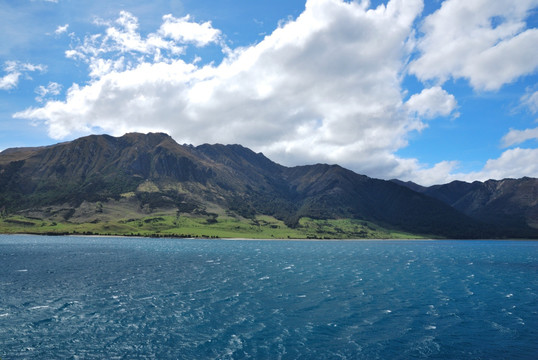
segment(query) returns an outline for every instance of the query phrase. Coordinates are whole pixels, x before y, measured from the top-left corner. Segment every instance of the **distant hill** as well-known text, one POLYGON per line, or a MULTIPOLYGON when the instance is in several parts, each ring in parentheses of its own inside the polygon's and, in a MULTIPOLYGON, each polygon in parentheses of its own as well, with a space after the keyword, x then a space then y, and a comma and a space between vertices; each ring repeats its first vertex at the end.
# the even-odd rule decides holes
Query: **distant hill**
MULTIPOLYGON (((108 216, 126 222, 150 214, 162 213, 206 216, 209 224, 223 218, 254 219, 264 214, 280 220, 292 229, 300 225, 301 219, 348 219, 359 220, 408 233, 429 236, 455 238, 519 237, 538 236, 538 231, 529 226, 536 226, 535 222, 522 220, 503 223, 503 226, 485 226, 504 214, 501 206, 513 200, 485 201, 483 195, 465 198, 469 191, 464 189, 442 190, 447 188, 415 188, 408 184, 369 178, 336 165, 319 164, 306 166, 286 167, 275 163, 264 156, 239 145, 179 145, 170 136, 160 133, 141 134, 132 132, 121 137, 94 135, 47 147, 7 149, 0 154, 0 208, 4 216, 19 215, 29 219, 56 219, 77 224, 103 221, 103 208, 120 209, 115 213, 110 209, 108 216)), ((510 191, 517 192, 527 218, 536 220, 536 187, 529 184, 535 179, 529 179, 527 185, 511 186, 510 191)), ((11 220, 22 224, 28 220, 11 220)), ((476 194, 489 194, 488 189, 476 194)))
POLYGON ((520 231, 525 232, 530 228, 538 229, 538 179, 526 177, 519 179, 489 180, 485 182, 476 181, 471 183, 460 181, 454 181, 448 184, 425 187, 409 182, 394 181, 399 184, 406 186, 415 191, 422 193, 440 200, 457 210, 479 221, 516 232, 520 231))

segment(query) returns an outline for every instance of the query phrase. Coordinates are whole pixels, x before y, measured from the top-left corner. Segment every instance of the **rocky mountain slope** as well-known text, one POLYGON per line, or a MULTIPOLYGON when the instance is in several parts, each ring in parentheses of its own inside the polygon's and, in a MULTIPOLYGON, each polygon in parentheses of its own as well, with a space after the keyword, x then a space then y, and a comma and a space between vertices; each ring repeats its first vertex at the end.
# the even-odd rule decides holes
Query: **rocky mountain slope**
MULTIPOLYGON (((170 136, 160 133, 141 134, 132 133, 119 137, 100 135, 87 136, 73 141, 45 147, 8 149, 0 153, 0 208, 4 214, 20 214, 36 218, 43 218, 61 215, 67 221, 95 221, 103 203, 117 202, 130 209, 145 213, 166 209, 182 214, 211 214, 215 218, 223 214, 245 218, 253 218, 257 215, 269 215, 284 221, 290 227, 296 226, 301 218, 328 219, 360 219, 407 232, 441 237, 466 238, 538 236, 538 232, 527 226, 532 223, 515 222, 509 226, 485 226, 481 221, 491 219, 485 215, 492 207, 477 208, 470 212, 467 205, 460 207, 441 197, 442 191, 415 191, 394 182, 369 178, 338 166, 321 164, 295 167, 287 167, 274 163, 263 155, 238 145, 205 144, 197 147, 177 144, 170 136)), ((536 202, 536 193, 527 193, 529 204, 536 202)), ((486 204, 477 200, 476 205, 486 204)))
POLYGON ((461 212, 475 219, 485 223, 515 230, 529 228, 538 229, 538 179, 525 177, 520 179, 489 180, 484 182, 477 181, 470 183, 459 181, 455 181, 447 184, 425 187, 412 183, 396 182, 419 192, 440 200, 461 212))

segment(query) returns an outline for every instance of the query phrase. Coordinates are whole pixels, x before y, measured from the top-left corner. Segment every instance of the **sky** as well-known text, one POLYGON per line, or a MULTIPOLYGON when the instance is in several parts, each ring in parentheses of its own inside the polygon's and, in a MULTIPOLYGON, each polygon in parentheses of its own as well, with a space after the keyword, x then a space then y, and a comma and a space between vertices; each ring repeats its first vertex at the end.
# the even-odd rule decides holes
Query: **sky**
POLYGON ((178 143, 198 145, 205 143, 240 144, 288 166, 322 163, 337 164, 374 178, 410 180, 423 185, 442 184, 457 180, 468 181, 538 176, 538 0, 396 0, 384 1, 302 0, 245 1, 172 0, 0 0, 0 148, 50 145, 91 134, 123 135, 128 132, 168 132, 178 143))

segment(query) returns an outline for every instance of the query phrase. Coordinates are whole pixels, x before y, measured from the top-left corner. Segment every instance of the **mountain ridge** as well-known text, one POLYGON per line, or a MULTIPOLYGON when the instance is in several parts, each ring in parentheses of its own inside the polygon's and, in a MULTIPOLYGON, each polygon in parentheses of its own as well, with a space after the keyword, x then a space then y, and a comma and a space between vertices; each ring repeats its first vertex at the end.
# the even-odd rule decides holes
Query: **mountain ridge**
POLYGON ((0 153, 0 208, 6 214, 32 215, 37 218, 52 219, 52 215, 44 210, 53 207, 62 207, 65 221, 95 221, 99 219, 99 212, 90 214, 82 208, 99 203, 121 203, 128 212, 147 215, 158 211, 188 215, 205 214, 210 222, 229 216, 250 219, 267 215, 282 221, 291 228, 297 227, 304 218, 323 220, 350 219, 378 224, 410 233, 436 237, 463 238, 506 237, 537 237, 538 231, 521 222, 506 228, 488 225, 481 219, 469 215, 426 191, 417 191, 395 182, 371 178, 336 165, 321 164, 287 167, 276 163, 264 156, 240 145, 204 144, 197 146, 177 144, 169 135, 162 133, 129 133, 119 137, 104 135, 91 135, 71 141, 44 147, 7 149, 0 153))
POLYGON ((455 181, 445 184, 426 187, 409 182, 394 181, 404 186, 410 187, 416 191, 438 199, 442 201, 461 212, 473 218, 488 224, 503 224, 507 227, 517 228, 523 226, 538 228, 538 178, 524 177, 519 179, 513 179, 509 178, 500 180, 475 181, 471 183, 462 181, 455 181))

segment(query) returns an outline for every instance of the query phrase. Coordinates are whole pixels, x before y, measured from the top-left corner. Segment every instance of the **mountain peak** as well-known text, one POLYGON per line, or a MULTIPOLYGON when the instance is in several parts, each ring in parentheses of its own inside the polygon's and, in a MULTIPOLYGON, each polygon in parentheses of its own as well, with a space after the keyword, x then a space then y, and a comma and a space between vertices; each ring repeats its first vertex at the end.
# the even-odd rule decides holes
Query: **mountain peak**
POLYGON ((169 134, 161 132, 155 132, 143 133, 135 132, 132 132, 124 134, 124 135, 118 138, 123 139, 131 139, 138 140, 146 138, 146 139, 153 140, 159 140, 161 141, 167 139, 172 139, 172 138, 169 134))
POLYGON ((174 214, 178 212, 207 213, 207 209, 218 209, 229 216, 252 218, 257 215, 273 216, 291 226, 296 226, 302 217, 322 219, 351 219, 369 221, 412 233, 449 237, 473 237, 535 234, 522 222, 513 222, 506 230, 497 216, 495 226, 487 226, 475 220, 478 213, 485 220, 491 219, 476 210, 491 208, 496 211, 510 204, 523 204, 528 218, 536 215, 538 189, 532 179, 523 181, 509 180, 485 185, 457 182, 441 187, 422 188, 414 185, 369 178, 337 165, 320 164, 291 167, 285 167, 241 145, 204 144, 196 147, 180 145, 165 133, 129 133, 119 137, 104 135, 91 135, 71 141, 46 147, 14 149, 0 153, 0 204, 7 212, 43 213, 52 206, 68 207, 66 220, 75 213, 84 213, 81 207, 83 203, 114 202, 129 206, 126 213, 150 212, 156 209, 174 214), (466 213, 466 206, 471 206, 474 212, 466 213))

